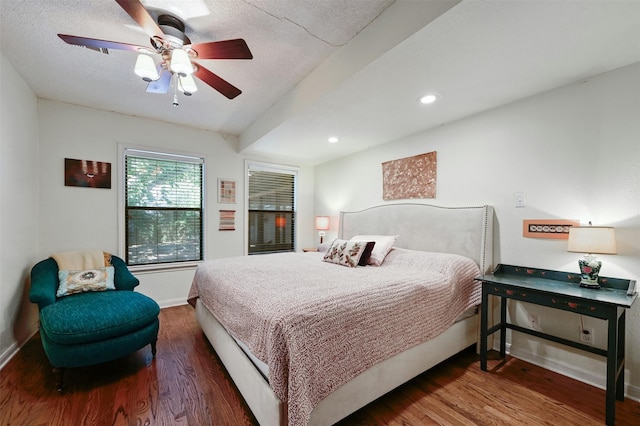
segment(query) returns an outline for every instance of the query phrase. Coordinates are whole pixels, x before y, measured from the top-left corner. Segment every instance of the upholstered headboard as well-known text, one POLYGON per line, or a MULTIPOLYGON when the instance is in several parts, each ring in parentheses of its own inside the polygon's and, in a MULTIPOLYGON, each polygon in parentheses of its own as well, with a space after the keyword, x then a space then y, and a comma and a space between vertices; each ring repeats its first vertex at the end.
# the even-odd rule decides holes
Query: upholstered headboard
POLYGON ((463 255, 475 260, 483 273, 490 272, 493 266, 493 210, 492 206, 460 207, 444 207, 425 204, 406 203, 402 204, 387 204, 369 208, 361 211, 340 213, 340 221, 339 238, 348 239, 356 235, 370 234, 381 235, 399 235, 395 246, 408 249, 425 251, 453 253, 463 255))

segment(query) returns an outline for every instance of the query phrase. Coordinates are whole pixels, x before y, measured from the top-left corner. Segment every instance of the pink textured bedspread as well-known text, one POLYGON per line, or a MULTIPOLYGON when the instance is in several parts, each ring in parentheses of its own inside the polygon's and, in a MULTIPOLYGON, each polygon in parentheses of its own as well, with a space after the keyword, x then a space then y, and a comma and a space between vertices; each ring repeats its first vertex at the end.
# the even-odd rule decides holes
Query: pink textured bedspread
POLYGON ((198 267, 189 294, 189 302, 193 304, 198 297, 230 334, 246 344, 257 357, 269 366, 269 384, 280 399, 288 404, 288 421, 291 426, 306 425, 316 404, 340 386, 375 364, 436 336, 451 326, 463 311, 480 303, 481 289, 474 279, 481 272, 473 260, 457 255, 393 249, 380 267, 371 266, 351 268, 323 262, 321 253, 289 253, 223 258, 205 262, 198 267))

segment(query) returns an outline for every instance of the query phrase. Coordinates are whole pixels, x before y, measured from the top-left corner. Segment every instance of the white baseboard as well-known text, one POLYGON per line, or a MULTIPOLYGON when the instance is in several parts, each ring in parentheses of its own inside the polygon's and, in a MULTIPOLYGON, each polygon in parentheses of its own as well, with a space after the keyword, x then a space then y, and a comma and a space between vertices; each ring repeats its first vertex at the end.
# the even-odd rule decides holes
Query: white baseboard
POLYGON ((0 355, 0 369, 2 369, 13 357, 19 351, 20 347, 17 342, 13 344, 5 351, 5 352, 0 355))
POLYGON ((0 371, 19 351, 38 331, 38 323, 36 323, 23 340, 19 342, 15 342, 0 355, 0 371))
POLYGON ((167 308, 177 306, 179 306, 187 304, 187 299, 185 298, 177 298, 179 299, 174 299, 162 301, 158 303, 161 309, 163 308, 167 308))
MULTIPOLYGON (((549 370, 593 386, 602 389, 606 389, 606 378, 604 374, 597 374, 592 371, 588 371, 571 367, 565 364, 561 364, 552 359, 540 356, 528 350, 519 348, 513 348, 507 342, 506 349, 507 353, 514 357, 549 370)), ((629 371, 625 370, 625 397, 640 402, 640 387, 628 384, 629 371)), ((494 349, 499 351, 499 343, 497 338, 494 343, 494 349)), ((603 368, 607 368, 603 357, 603 368)))

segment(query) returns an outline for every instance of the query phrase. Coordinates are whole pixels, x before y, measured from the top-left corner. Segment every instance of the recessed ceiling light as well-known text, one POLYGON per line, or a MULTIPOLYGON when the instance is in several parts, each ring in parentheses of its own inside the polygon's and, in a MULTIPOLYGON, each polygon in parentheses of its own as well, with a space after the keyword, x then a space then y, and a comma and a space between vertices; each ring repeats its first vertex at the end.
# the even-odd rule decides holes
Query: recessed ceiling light
POLYGON ((435 102, 439 99, 440 99, 440 95, 437 93, 429 93, 419 98, 419 101, 423 104, 431 104, 435 102))
POLYGON ((331 137, 329 137, 328 140, 329 143, 336 143, 340 140, 337 137, 333 136, 331 137))

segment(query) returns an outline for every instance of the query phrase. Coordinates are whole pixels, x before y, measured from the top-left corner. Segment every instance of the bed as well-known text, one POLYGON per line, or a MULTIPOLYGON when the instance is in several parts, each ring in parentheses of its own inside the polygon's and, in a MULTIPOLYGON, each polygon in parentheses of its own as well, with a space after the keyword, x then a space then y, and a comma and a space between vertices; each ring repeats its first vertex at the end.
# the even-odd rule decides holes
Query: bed
POLYGON ((414 283, 404 285, 404 280, 417 275, 436 284, 453 281, 439 286, 451 292, 458 291, 453 279, 443 274, 460 270, 467 274, 489 272, 492 267, 493 209, 489 206, 467 207, 447 207, 408 203, 383 205, 356 212, 341 212, 338 238, 347 240, 356 235, 389 235, 398 236, 392 249, 382 265, 348 268, 323 262, 323 253, 294 253, 221 259, 205 262, 198 267, 188 299, 195 308, 196 318, 260 425, 331 425, 398 386, 478 341, 477 288, 468 295, 454 293, 460 313, 438 311, 438 320, 419 314, 409 322, 420 325, 412 329, 406 321, 416 309, 439 303, 424 303, 426 290, 414 283), (279 287, 279 281, 290 282, 296 272, 289 263, 297 263, 304 270, 298 274, 317 278, 308 286, 338 282, 338 276, 348 276, 349 290, 343 285, 326 285, 327 303, 321 297, 303 298, 305 282, 297 282, 295 291, 279 287), (358 280, 381 280, 402 275, 407 266, 429 269, 429 277, 422 277, 422 269, 410 274, 392 289, 377 287, 369 292, 358 280), (353 305, 364 306, 355 323, 363 327, 344 326, 355 321, 340 322, 353 305), (267 280, 264 271, 266 260, 272 260, 278 278, 267 280), (392 332, 379 332, 375 317, 385 318, 382 327, 392 326, 392 332), (356 345, 369 344, 374 340, 381 345, 363 350, 356 345), (245 307, 258 299, 255 315, 245 307), (267 312, 264 305, 275 305, 277 313, 267 312), (247 275, 240 278, 236 275, 246 264, 247 275), (341 334, 330 327, 358 331, 341 334), (262 296, 250 292, 253 288, 262 288, 262 296), (354 363, 353 353, 364 354, 354 363), (292 298, 291 305, 281 305, 288 298, 292 298), (393 314, 380 310, 388 305, 393 314), (221 286, 220 281, 230 281, 230 285, 221 286), (342 334, 350 336, 344 342, 342 334))

